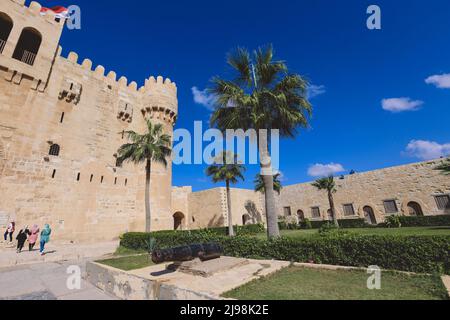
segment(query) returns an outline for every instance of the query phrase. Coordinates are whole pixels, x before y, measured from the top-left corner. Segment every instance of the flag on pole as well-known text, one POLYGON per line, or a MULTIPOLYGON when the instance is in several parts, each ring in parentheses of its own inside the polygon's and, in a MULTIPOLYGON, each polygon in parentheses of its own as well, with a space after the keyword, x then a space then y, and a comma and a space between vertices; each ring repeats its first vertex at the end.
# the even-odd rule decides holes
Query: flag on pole
POLYGON ((67 8, 60 6, 56 6, 51 8, 42 7, 41 10, 41 15, 46 15, 48 11, 53 11, 55 14, 56 18, 65 19, 66 19, 69 17, 69 13, 67 8))

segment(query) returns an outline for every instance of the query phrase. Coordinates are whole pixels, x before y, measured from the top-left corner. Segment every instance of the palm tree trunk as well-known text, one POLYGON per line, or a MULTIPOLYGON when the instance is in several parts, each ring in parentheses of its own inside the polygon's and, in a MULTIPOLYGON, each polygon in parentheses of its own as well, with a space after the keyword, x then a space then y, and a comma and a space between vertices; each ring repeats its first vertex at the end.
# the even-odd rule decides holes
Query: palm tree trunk
POLYGON ((276 208, 275 193, 274 189, 273 174, 271 159, 268 149, 268 145, 267 132, 264 133, 260 133, 258 139, 258 146, 260 155, 261 171, 261 175, 263 179, 265 188, 265 202, 267 225, 268 238, 276 238, 280 237, 280 234, 278 222, 278 216, 276 208))
POLYGON ((146 224, 145 228, 146 232, 151 232, 151 218, 150 197, 150 192, 151 172, 151 159, 147 159, 146 170, 145 192, 145 206, 146 220, 146 224))
POLYGON ((333 196, 331 192, 328 192, 328 195, 330 207, 333 216, 333 220, 336 227, 339 227, 339 225, 336 213, 334 202, 333 196))
POLYGON ((228 233, 230 237, 233 237, 235 235, 234 232, 232 217, 231 199, 230 184, 230 183, 227 179, 226 184, 227 201, 228 213, 228 227, 229 231, 228 233))

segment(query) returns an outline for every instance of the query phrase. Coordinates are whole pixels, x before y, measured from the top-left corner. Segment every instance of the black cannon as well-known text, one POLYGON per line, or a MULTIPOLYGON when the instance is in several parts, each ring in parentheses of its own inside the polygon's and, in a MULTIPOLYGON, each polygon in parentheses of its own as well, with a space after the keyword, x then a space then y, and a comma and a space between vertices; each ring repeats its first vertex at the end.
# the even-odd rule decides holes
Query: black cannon
POLYGON ((191 261, 199 258, 202 262, 219 258, 223 255, 223 250, 221 246, 215 243, 209 243, 205 244, 196 244, 192 245, 160 250, 153 251, 152 256, 152 261, 156 264, 167 262, 182 262, 191 261))

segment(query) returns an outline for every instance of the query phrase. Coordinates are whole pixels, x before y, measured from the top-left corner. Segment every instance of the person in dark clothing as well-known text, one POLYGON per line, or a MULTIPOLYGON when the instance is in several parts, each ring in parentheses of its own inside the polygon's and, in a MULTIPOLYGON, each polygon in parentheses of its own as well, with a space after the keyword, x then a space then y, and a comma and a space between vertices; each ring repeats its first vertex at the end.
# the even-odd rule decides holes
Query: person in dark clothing
POLYGON ((13 234, 15 230, 15 222, 10 222, 8 226, 6 231, 4 235, 4 239, 6 243, 7 239, 8 235, 11 243, 12 242, 13 236, 13 234))
POLYGON ((21 230, 20 231, 16 238, 17 242, 18 240, 17 249, 17 253, 20 253, 22 250, 29 234, 30 233, 27 226, 21 230))

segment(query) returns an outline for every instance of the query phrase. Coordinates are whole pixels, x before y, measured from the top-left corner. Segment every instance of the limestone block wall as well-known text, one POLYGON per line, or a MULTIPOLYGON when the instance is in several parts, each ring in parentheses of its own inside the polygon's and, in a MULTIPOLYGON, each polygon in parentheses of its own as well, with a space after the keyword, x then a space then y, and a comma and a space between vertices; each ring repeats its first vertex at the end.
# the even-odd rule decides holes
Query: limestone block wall
MULTIPOLYGON (((40 7, 36 2, 26 8, 20 0, 1 0, 0 12, 6 12, 14 21, 14 28, 4 50, 0 55, 0 191, 0 226, 14 219, 19 226, 50 223, 53 228, 53 238, 78 241, 110 240, 127 231, 143 231, 145 227, 144 195, 145 179, 144 165, 124 164, 121 168, 116 165, 117 148, 128 141, 124 131, 131 130, 145 132, 147 118, 156 123, 162 123, 166 132, 172 136, 177 110, 177 91, 175 83, 161 77, 149 78, 140 90, 135 82, 129 83, 125 76, 118 79, 116 73, 111 70, 106 76, 104 66, 93 67, 93 63, 88 58, 78 62, 78 55, 72 51, 67 57, 61 56, 62 50, 58 45, 62 27, 50 14, 44 17, 39 14, 40 7), (42 34, 42 43, 33 67, 11 57, 21 25, 31 25, 42 34), (59 155, 49 155, 51 145, 59 145, 59 155)), ((172 173, 170 160, 168 166, 154 165, 152 171, 151 196, 152 224, 153 230, 172 229, 171 192, 172 173)))
MULTIPOLYGON (((204 228, 228 226, 228 214, 226 192, 226 188, 216 188, 203 191, 191 193, 188 197, 189 205, 189 214, 188 225, 189 229, 197 229, 204 228)), ((264 214, 264 208, 261 195, 251 190, 231 188, 231 203, 233 218, 232 216, 233 225, 244 225, 244 215, 246 224, 257 223, 264 223, 265 219, 264 214)))
MULTIPOLYGON (((400 214, 409 215, 407 204, 414 201, 421 206, 424 215, 430 215, 449 214, 448 210, 438 210, 434 196, 450 194, 450 177, 435 169, 444 160, 435 160, 373 171, 346 176, 343 180, 336 178, 337 192, 334 196, 338 218, 364 218, 364 207, 368 206, 372 208, 378 223, 383 222, 386 216, 384 200, 395 200, 400 214), (344 216, 343 204, 354 204, 355 216, 344 216)), ((321 219, 328 219, 327 211, 329 207, 326 191, 319 191, 308 183, 284 187, 279 198, 280 206, 280 215, 284 215, 283 208, 288 206, 294 216, 301 209, 304 213, 306 218, 313 219, 311 209, 313 207, 320 207, 321 219)))
POLYGON ((224 207, 226 204, 223 192, 223 188, 217 188, 209 190, 191 193, 188 198, 189 204, 189 212, 190 218, 189 225, 189 229, 196 229, 216 227, 224 226, 225 224, 224 207))
POLYGON ((193 222, 190 215, 189 206, 189 197, 192 193, 192 187, 173 187, 172 192, 172 218, 176 214, 182 214, 179 216, 183 217, 182 224, 182 229, 184 230, 189 229, 189 225, 193 222))
POLYGON ((2 0, 0 4, 0 11, 10 17, 14 24, 2 54, 0 54, 0 66, 8 69, 6 74, 2 76, 7 78, 9 81, 20 82, 24 76, 32 79, 32 86, 39 90, 43 91, 47 83, 51 66, 56 56, 58 48, 58 44, 64 25, 63 20, 57 21, 53 12, 49 12, 45 17, 40 16, 41 5, 33 0, 28 7, 24 6, 25 0, 2 0), (13 55, 17 44, 24 28, 32 28, 42 35, 42 42, 35 60, 33 66, 31 66, 15 59, 10 59, 13 55))
MULTIPOLYGON (((253 190, 232 188, 231 191, 231 204, 233 219, 233 224, 236 225, 252 224, 265 223, 265 217, 264 200, 262 194, 253 192, 253 190)), ((227 207, 225 208, 226 217, 228 217, 227 211, 227 207)), ((225 195, 227 191, 224 189, 225 195)))

